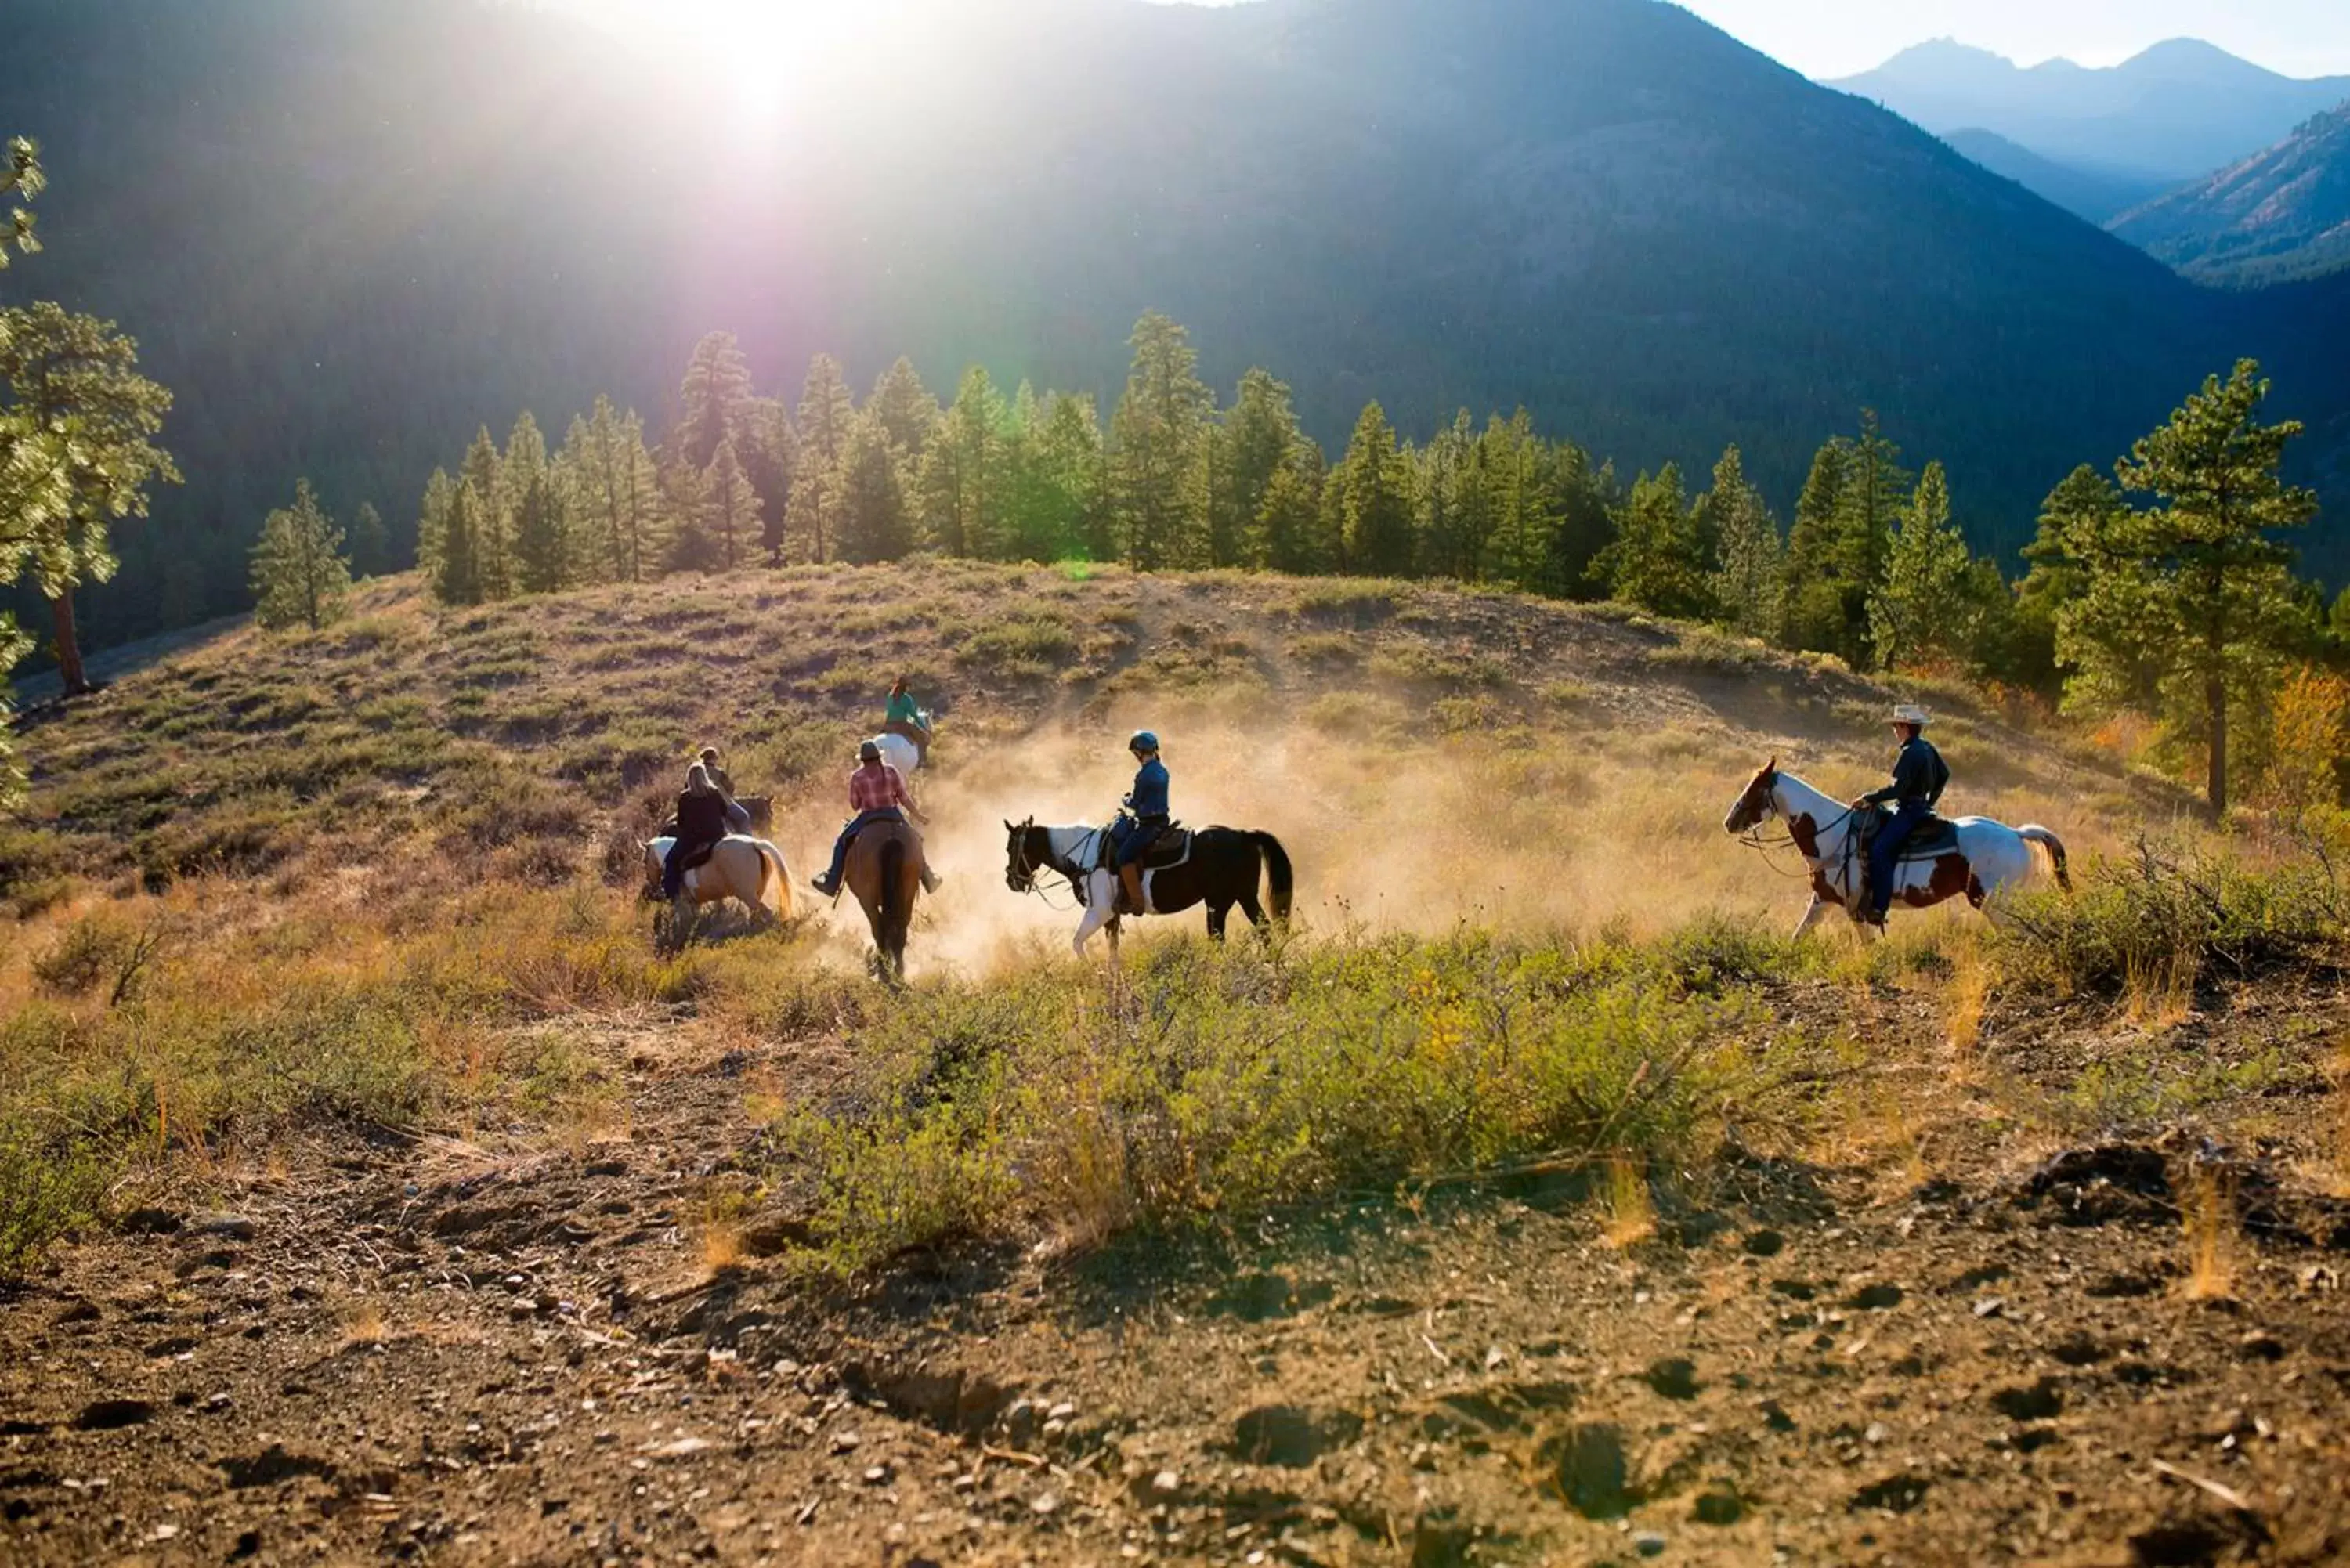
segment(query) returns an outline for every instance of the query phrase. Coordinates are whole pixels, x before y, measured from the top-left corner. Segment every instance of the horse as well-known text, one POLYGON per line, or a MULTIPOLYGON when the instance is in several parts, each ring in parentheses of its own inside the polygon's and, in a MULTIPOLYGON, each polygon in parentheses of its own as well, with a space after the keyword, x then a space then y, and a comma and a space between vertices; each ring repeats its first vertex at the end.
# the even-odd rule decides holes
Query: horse
MULTIPOLYGON (((1813 898, 1794 935, 1803 937, 1834 907, 1843 907, 1856 925, 1866 922, 1858 896, 1867 866, 1849 808, 1778 767, 1774 755, 1752 776, 1724 819, 1725 831, 1764 847, 1755 832, 1766 817, 1775 815, 1786 823, 1791 841, 1810 867, 1813 898)), ((2037 824, 2013 827, 1982 816, 1955 818, 1956 847, 1929 858, 1901 858, 1895 869, 1896 900, 1916 909, 1929 908, 1961 895, 1996 923, 1986 901, 1993 895, 2020 885, 2044 867, 2066 893, 2073 891, 2065 846, 2054 832, 2037 824)))
MULTIPOLYGON (((1145 870, 1142 879, 1147 914, 1173 914, 1204 902, 1209 936, 1222 941, 1230 911, 1236 903, 1258 931, 1290 919, 1293 898, 1293 869, 1284 846, 1270 833, 1209 827, 1193 833, 1188 857, 1174 865, 1145 870), (1267 883, 1270 917, 1257 897, 1261 878, 1267 883)), ((1118 944, 1121 919, 1116 909, 1118 877, 1107 850, 1107 829, 1089 826, 1040 826, 1032 819, 1018 825, 1007 823, 1007 885, 1016 895, 1035 892, 1037 873, 1048 869, 1067 880, 1087 911, 1073 939, 1073 950, 1081 956, 1094 933, 1107 927, 1113 952, 1118 944)))
MULTIPOLYGON (((733 898, 752 911, 755 922, 767 923, 792 918, 794 897, 784 857, 773 843, 743 836, 731 836, 714 846, 708 860, 683 872, 680 896, 671 909, 671 931, 681 942, 691 928, 692 916, 702 907, 733 898)), ((665 836, 644 844, 645 899, 655 902, 661 898, 662 872, 676 840, 665 836)))
POLYGON ((870 824, 859 831, 852 844, 844 870, 843 886, 854 895, 867 917, 883 974, 890 980, 902 979, 906 941, 926 864, 920 837, 904 822, 883 821, 870 824))
MULTIPOLYGON (((880 749, 883 760, 910 781, 920 769, 926 756, 930 739, 918 741, 909 726, 891 725, 871 738, 873 743, 880 749)), ((925 711, 923 717, 926 726, 931 721, 931 714, 925 711)), ((930 732, 926 728, 921 732, 928 738, 930 732)))

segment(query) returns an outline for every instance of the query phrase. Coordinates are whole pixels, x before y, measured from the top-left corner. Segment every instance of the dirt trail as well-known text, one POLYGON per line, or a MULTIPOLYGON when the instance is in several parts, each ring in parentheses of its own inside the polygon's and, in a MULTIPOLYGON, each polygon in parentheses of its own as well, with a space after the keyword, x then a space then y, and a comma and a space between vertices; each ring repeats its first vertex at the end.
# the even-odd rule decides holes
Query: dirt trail
MULTIPOLYGON (((278 1171, 224 1176, 213 1203, 142 1211, 125 1235, 68 1249, 0 1303, 0 1554, 12 1563, 237 1561, 1409 1563, 2334 1563, 2350 1552, 2348 1202, 2328 1199, 2253 1144, 2227 1152, 2241 1255, 2230 1301, 2187 1300, 2178 1188, 2197 1144, 2092 1145, 2022 1158, 1982 1129, 1950 1131, 1926 1179, 1887 1182, 1881 1167, 1745 1158, 1664 1205, 1654 1241, 1609 1248, 1580 1186, 1562 1178, 1265 1220, 1222 1253, 1130 1244, 1076 1263, 993 1251, 908 1260, 881 1284, 846 1294, 798 1283, 775 1256, 795 1234, 778 1212, 748 1215, 713 1278, 705 1206, 757 1144, 745 1089, 825 1076, 820 1045, 711 1056, 678 1024, 637 1020, 593 1038, 627 1081, 626 1135, 569 1147, 518 1128, 450 1141, 317 1144, 278 1171)), ((2073 1072, 2076 1036, 2012 1030, 2019 1069, 2073 1072)))

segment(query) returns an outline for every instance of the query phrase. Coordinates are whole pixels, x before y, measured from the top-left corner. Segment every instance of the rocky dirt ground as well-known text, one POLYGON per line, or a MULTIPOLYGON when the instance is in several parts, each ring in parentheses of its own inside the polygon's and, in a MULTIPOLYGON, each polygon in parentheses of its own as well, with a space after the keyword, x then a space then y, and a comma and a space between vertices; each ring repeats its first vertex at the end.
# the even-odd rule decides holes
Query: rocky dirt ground
POLYGON ((1898 1138, 1800 1158, 1749 1152, 1663 1184, 1653 1238, 1614 1245, 1575 1178, 1373 1199, 1243 1224, 1214 1245, 1126 1242, 1078 1258, 989 1251, 917 1257, 858 1289, 818 1284, 790 1263, 787 1205, 712 1228, 710 1200, 759 1149, 745 1085, 825 1074, 825 1043, 699 1057, 682 1023, 641 1019, 595 1033, 628 1087, 624 1133, 323 1143, 140 1210, 122 1234, 68 1247, 0 1300, 0 1558, 11 1563, 282 1561, 1185 1563, 2322 1563, 2350 1560, 2350 1207, 2310 1167, 2339 1106, 2308 1075, 2122 1138, 2017 1134, 1998 1096, 2063 1085, 2102 1052, 2171 1052, 2199 1064, 2340 1041, 2350 1012, 2335 983, 2295 981, 2155 1040, 2064 1010, 1994 1020, 1984 1051, 2003 1071, 1970 1081, 1901 1044, 1897 1004, 1875 1072, 1920 1116, 1898 1138), (2199 1247, 2193 1191, 2220 1193, 2199 1247))

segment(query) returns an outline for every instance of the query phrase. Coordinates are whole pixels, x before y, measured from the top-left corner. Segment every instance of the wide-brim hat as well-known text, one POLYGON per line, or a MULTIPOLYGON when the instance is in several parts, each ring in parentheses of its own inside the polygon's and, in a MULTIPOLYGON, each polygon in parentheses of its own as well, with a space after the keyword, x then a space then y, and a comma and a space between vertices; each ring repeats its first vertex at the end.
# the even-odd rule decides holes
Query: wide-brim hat
POLYGON ((1911 703, 1901 703, 1895 706, 1887 721, 1891 724, 1907 724, 1921 729, 1928 727, 1932 722, 1929 714, 1921 706, 1911 703))

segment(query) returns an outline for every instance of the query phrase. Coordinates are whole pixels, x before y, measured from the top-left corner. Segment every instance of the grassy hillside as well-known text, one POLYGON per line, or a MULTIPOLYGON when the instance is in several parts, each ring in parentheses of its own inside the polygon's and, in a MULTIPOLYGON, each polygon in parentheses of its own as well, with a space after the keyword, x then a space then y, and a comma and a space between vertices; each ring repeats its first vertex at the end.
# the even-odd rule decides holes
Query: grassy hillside
MULTIPOLYGON (((1704 632, 1513 597, 1375 582, 1243 576, 1168 578, 921 561, 897 567, 807 569, 442 611, 401 578, 364 589, 352 620, 315 637, 224 636, 28 728, 31 820, 0 836, 0 895, 32 906, 57 878, 355 876, 472 867, 546 886, 625 860, 628 843, 679 788, 685 757, 705 740, 724 747, 740 788, 781 797, 778 839, 797 866, 827 842, 842 807, 841 779, 895 672, 948 711, 935 773, 924 780, 940 858, 976 881, 993 882, 1004 816, 1086 822, 1107 816, 1128 781, 1122 736, 1145 723, 1167 735, 1181 816, 1275 830, 1299 857, 1308 908, 1339 898, 1393 924, 1444 923, 1464 909, 1583 923, 1629 914, 1652 926, 1701 905, 1758 909, 1784 900, 1773 877, 1722 840, 1716 826, 1741 784, 1768 753, 1833 790, 1868 782, 1885 763, 1881 712, 1894 695, 1840 670, 1704 632)), ((2085 849, 2115 840, 2143 814, 2180 810, 2178 798, 2000 723, 1962 695, 1948 694, 1939 739, 1959 773, 1961 809, 2056 825, 2085 849)), ((1003 905, 993 888, 965 885, 952 905, 1003 905)))
POLYGON ((2050 821, 2074 843, 2079 897, 2027 896, 2004 935, 1967 916, 1899 919, 1890 942, 1783 939, 1804 895, 1720 831, 1731 795, 1765 753, 1842 792, 1881 769, 1884 691, 1834 667, 1612 614, 1396 584, 915 565, 786 573, 438 611, 401 580, 369 586, 349 625, 283 641, 232 631, 28 725, 35 804, 0 853, 0 1390, 15 1447, 0 1555, 62 1565, 174 1540, 207 1554, 369 1556, 411 1538, 518 1560, 568 1560, 606 1538, 671 1559, 862 1561, 879 1538, 937 1563, 1152 1559, 1528 1563, 1621 1557, 1626 1522, 1712 1561, 1978 1561, 1994 1537, 2020 1557, 2200 1561, 2247 1528, 2190 1483, 2148 1490, 2144 1455, 2256 1496, 2280 1562, 2338 1559, 2349 1468, 2333 1404, 2350 1347, 2326 1291, 2350 1236, 2350 1092, 2340 877, 2283 840, 2219 844, 2179 827, 2175 793, 1936 691, 1959 807, 2050 821), (659 955, 636 896, 634 841, 702 740, 783 801, 777 836, 803 872, 838 819, 839 774, 893 671, 950 707, 923 794, 950 883, 917 924, 906 991, 868 978, 860 923, 822 911, 659 955), (1116 969, 1065 953, 1071 916, 1004 889, 1002 816, 1098 817, 1126 782, 1119 741, 1139 722, 1165 735, 1181 815, 1271 827, 1296 857, 1303 918, 1283 940, 1211 949, 1191 920, 1155 921, 1116 969))

